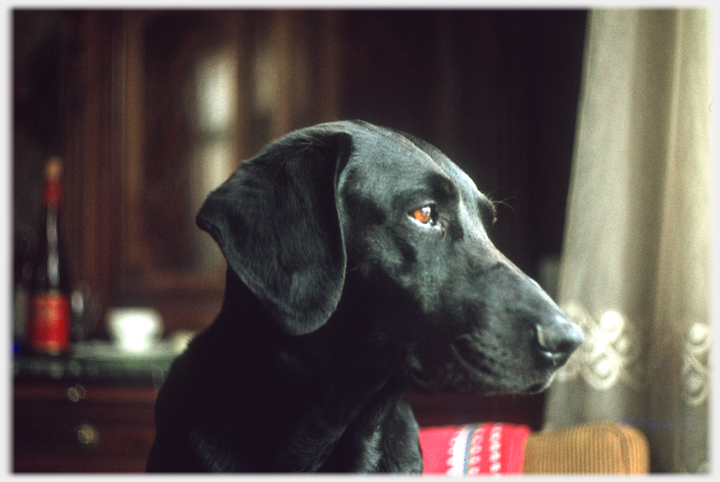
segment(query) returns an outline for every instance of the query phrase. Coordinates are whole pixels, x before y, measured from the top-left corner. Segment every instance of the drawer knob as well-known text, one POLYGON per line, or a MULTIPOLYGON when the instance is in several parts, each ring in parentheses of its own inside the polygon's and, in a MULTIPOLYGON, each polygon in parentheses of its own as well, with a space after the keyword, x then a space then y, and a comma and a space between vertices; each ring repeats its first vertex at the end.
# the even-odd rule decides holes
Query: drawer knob
POLYGON ((86 392, 83 386, 79 384, 77 384, 68 388, 66 392, 68 399, 73 402, 77 402, 85 398, 86 392))
POLYGON ((81 424, 77 431, 77 438, 80 443, 84 445, 90 446, 94 446, 98 444, 99 440, 99 434, 96 428, 89 424, 81 424))

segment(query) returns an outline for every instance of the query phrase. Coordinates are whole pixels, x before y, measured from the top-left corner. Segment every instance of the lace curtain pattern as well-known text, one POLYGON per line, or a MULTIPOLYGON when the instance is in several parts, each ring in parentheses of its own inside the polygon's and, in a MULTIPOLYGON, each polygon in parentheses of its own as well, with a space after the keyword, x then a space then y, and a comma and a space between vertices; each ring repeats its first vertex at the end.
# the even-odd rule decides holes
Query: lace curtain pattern
POLYGON ((589 16, 582 87, 564 242, 559 278, 558 301, 567 314, 583 328, 587 340, 553 382, 546 404, 547 428, 557 428, 593 420, 617 420, 636 426, 647 435, 651 448, 651 469, 655 472, 708 472, 708 363, 711 341, 709 325, 710 241, 710 73, 709 12, 701 9, 657 10, 593 10, 589 16))

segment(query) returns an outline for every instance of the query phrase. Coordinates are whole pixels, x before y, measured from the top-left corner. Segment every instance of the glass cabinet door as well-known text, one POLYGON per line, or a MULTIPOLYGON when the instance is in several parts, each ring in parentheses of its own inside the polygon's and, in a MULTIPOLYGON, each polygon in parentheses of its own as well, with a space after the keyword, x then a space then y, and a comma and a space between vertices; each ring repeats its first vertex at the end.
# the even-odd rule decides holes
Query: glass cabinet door
POLYGON ((69 233, 75 241, 71 254, 76 274, 101 293, 105 307, 120 304, 145 304, 160 310, 168 333, 177 329, 197 330, 209 324, 220 310, 225 279, 225 261, 211 237, 196 226, 195 217, 208 193, 227 179, 243 160, 252 157, 266 143, 296 128, 335 119, 337 100, 337 38, 333 11, 168 10, 146 11, 142 10, 69 12, 66 25, 64 70, 65 156, 68 160, 68 177, 73 190, 69 195, 69 233))

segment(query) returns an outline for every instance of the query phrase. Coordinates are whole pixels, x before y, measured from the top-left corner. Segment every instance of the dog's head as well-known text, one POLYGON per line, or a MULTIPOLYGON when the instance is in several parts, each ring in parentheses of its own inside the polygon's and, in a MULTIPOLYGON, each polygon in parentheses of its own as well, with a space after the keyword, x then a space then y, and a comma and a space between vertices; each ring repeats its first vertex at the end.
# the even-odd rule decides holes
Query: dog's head
POLYGON ((360 122, 336 122, 296 131, 270 145, 256 157, 244 162, 235 174, 209 196, 197 217, 198 225, 212 235, 224 253, 230 269, 248 286, 289 336, 309 335, 362 314, 365 335, 356 343, 373 344, 377 353, 387 353, 388 367, 422 388, 476 390, 486 393, 525 392, 542 389, 582 341, 582 331, 568 320, 537 284, 521 272, 492 245, 486 231, 495 218, 494 205, 478 191, 471 179, 437 149, 411 136, 360 122))

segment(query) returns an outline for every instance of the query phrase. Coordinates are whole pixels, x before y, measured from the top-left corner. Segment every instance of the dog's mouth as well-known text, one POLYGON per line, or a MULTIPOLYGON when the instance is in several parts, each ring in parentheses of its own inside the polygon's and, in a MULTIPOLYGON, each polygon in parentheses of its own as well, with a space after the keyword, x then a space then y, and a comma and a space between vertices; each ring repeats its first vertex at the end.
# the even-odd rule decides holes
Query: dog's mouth
POLYGON ((415 389, 426 392, 440 392, 449 391, 461 393, 476 393, 484 395, 497 395, 515 393, 523 393, 530 394, 540 392, 548 387, 554 376, 555 369, 539 368, 525 352, 514 353, 512 349, 498 349, 483 343, 481 337, 476 334, 463 334, 452 339, 445 350, 414 350, 408 358, 406 377, 415 389))

